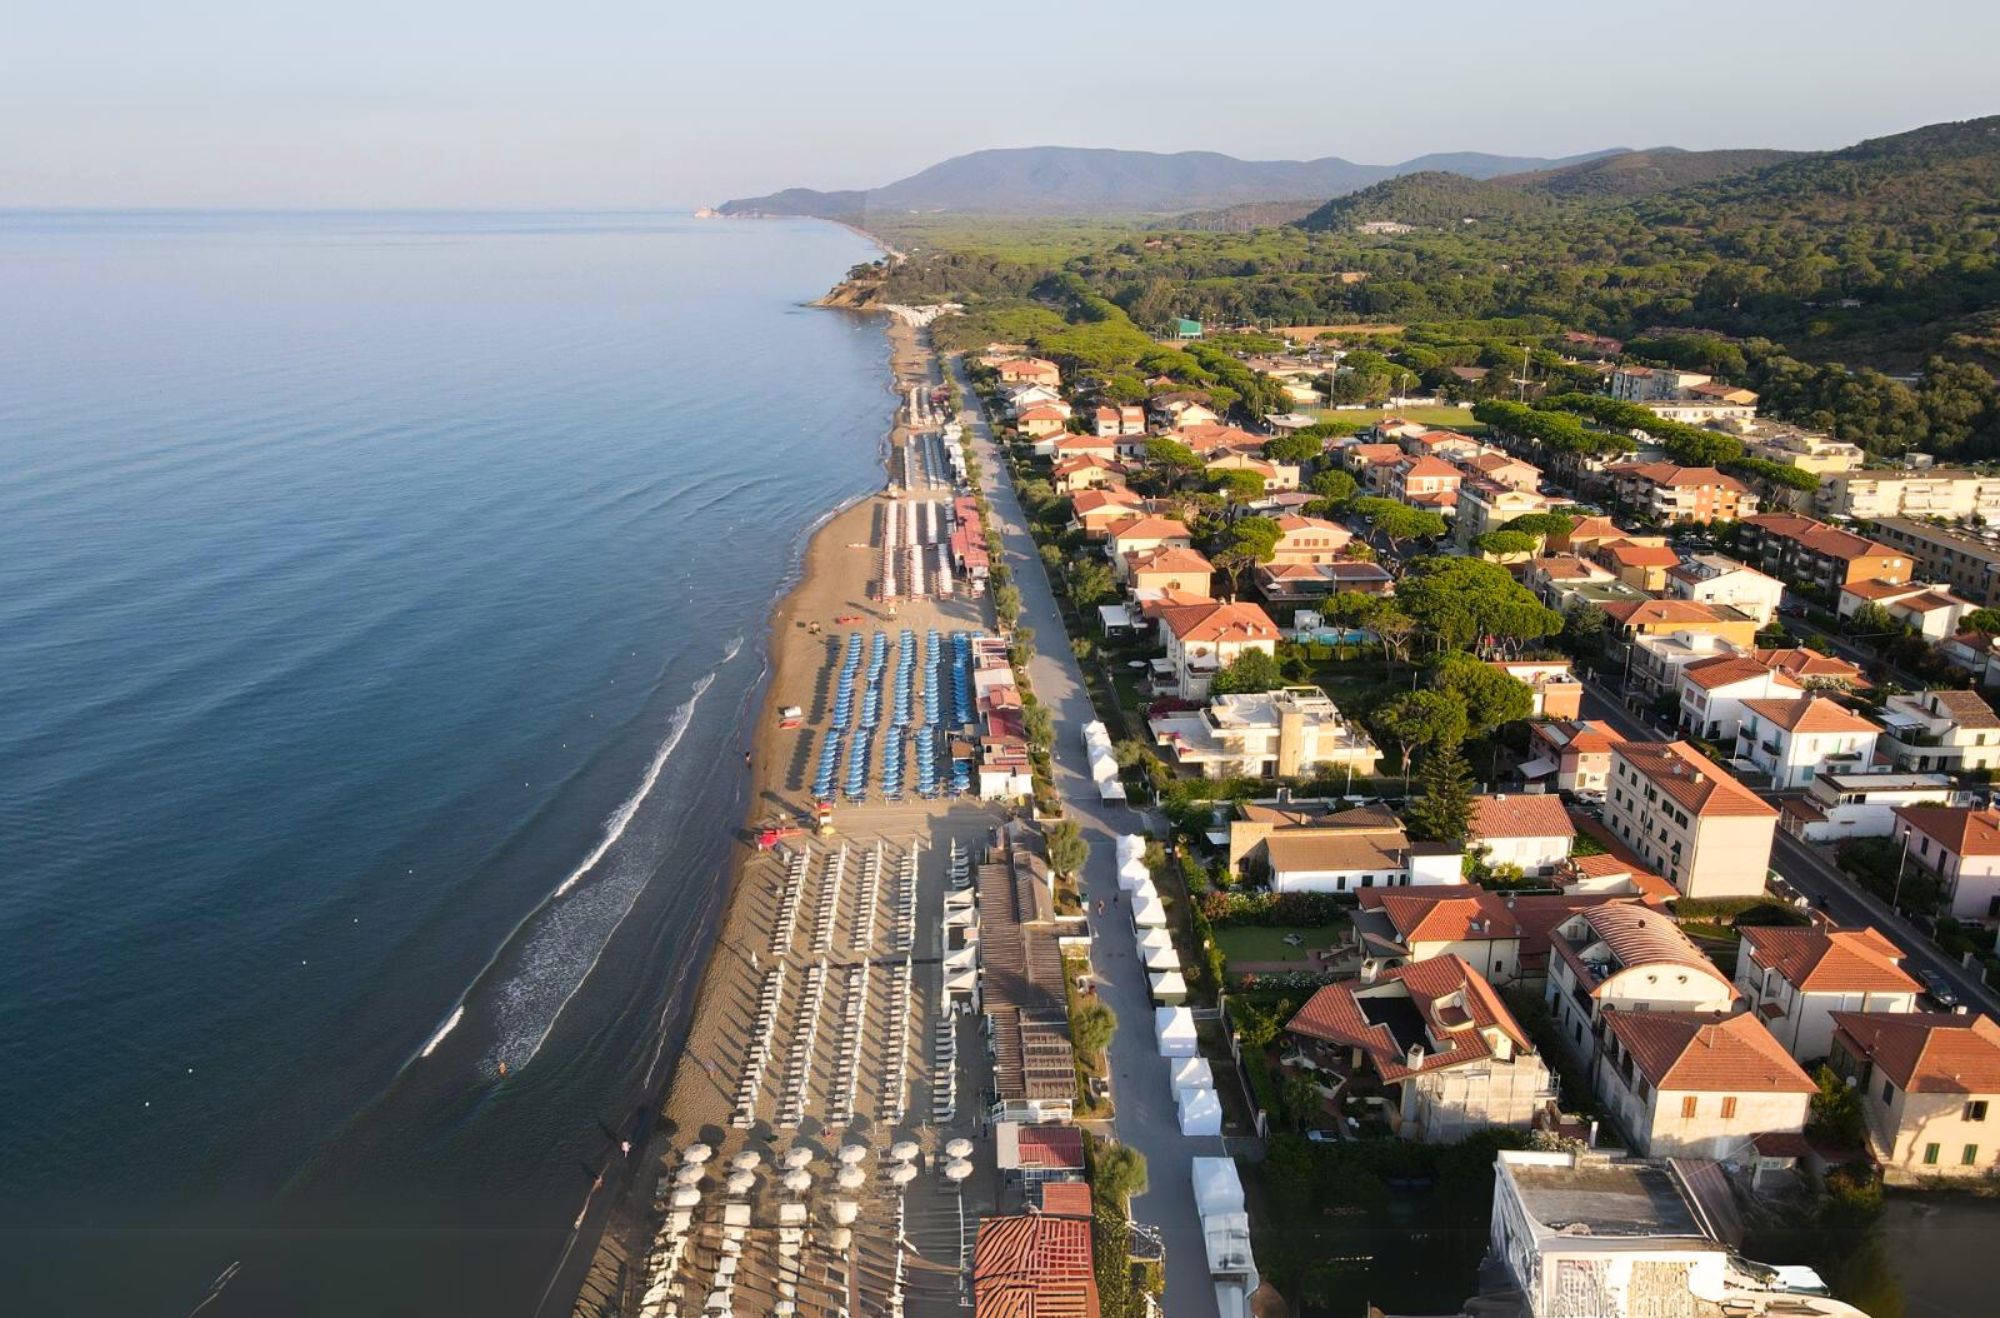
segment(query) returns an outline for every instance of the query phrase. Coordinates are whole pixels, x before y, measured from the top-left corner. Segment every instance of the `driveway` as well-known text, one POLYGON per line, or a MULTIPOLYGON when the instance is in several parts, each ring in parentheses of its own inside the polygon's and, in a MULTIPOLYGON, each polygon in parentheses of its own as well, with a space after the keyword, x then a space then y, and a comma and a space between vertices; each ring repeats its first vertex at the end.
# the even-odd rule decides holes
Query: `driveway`
POLYGON ((1191 1158, 1227 1154, 1222 1138, 1182 1136, 1165 1060, 1157 1054, 1149 986, 1124 904, 1116 905, 1115 836, 1143 830, 1143 817, 1121 803, 1101 804, 1082 749, 1082 728, 1096 717, 1043 566, 1007 474, 1005 464, 959 359, 949 359, 947 365, 972 411, 961 415, 980 459, 991 509, 1022 603, 1022 619, 1035 633, 1037 650, 1028 674, 1037 697, 1050 708, 1055 723, 1054 777, 1070 818, 1078 821, 1091 848, 1082 883, 1087 904, 1103 901, 1108 914, 1093 921, 1093 960, 1101 997, 1119 1018, 1110 1051, 1116 1138, 1140 1151, 1148 1159, 1149 1189, 1132 1203, 1135 1219, 1158 1230, 1164 1246, 1167 1293, 1163 1310, 1177 1318, 1216 1318, 1218 1309, 1192 1193, 1191 1158))

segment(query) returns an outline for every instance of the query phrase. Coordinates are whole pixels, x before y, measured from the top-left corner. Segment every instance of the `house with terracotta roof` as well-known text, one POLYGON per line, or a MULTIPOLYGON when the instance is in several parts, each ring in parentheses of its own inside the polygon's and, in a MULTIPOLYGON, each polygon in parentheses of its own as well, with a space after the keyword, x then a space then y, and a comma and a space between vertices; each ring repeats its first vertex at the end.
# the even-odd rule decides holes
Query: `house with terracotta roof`
POLYGON ((1386 491, 1391 474, 1406 455, 1397 444, 1352 444, 1340 450, 1341 460, 1356 476, 1362 486, 1370 492, 1381 493, 1386 491))
POLYGON ((1611 746, 1621 738, 1609 724, 1599 720, 1567 719, 1533 723, 1530 727, 1531 758, 1519 770, 1528 782, 1550 776, 1559 790, 1602 792, 1606 788, 1611 768, 1611 746))
POLYGON ((1183 391, 1155 396, 1148 404, 1149 412, 1163 425, 1171 429, 1178 430, 1188 426, 1217 424, 1221 419, 1218 413, 1209 406, 1206 395, 1183 391))
POLYGON ((1142 406, 1101 404, 1095 408, 1092 414, 1094 433, 1101 437, 1131 436, 1144 434, 1146 430, 1145 410, 1142 406))
POLYGON ((992 368, 1004 384, 1022 384, 1041 385, 1051 388, 1059 388, 1061 384, 1061 373, 1056 364, 1045 359, 1029 357, 1004 358, 991 364, 992 368))
POLYGON ((1006 1180, 1024 1187, 1048 1181, 1069 1181, 1081 1179, 1086 1171, 1082 1130, 1076 1126, 1055 1122, 1035 1123, 1001 1120, 993 1125, 996 1165, 1006 1180))
POLYGON ((1384 809, 1367 807, 1333 813, 1309 824, 1273 828, 1263 840, 1262 853, 1273 892, 1357 892, 1376 887, 1419 887, 1462 884, 1463 856, 1459 848, 1449 844, 1412 842, 1395 815, 1384 809))
POLYGON ((1793 677, 1807 690, 1842 691, 1866 690, 1872 685, 1858 665, 1844 659, 1803 647, 1755 649, 1753 656, 1758 662, 1793 677))
POLYGON ((1802 700, 1806 694, 1803 684, 1789 674, 1766 666, 1747 653, 1720 654, 1687 663, 1679 669, 1680 726, 1696 737, 1712 742, 1733 741, 1742 718, 1744 701, 1767 701, 1802 700))
POLYGON ((1394 577, 1377 563, 1355 560, 1337 560, 1310 564, 1258 564, 1252 573, 1259 596, 1270 605, 1298 605, 1344 593, 1386 596, 1394 593, 1394 577))
POLYGON ((1733 1011, 1739 995, 1730 980, 1685 934, 1671 917, 1643 903, 1620 902, 1588 906, 1569 916, 1550 931, 1545 999, 1565 1048, 1580 1062, 1593 1068, 1603 1040, 1602 1020, 1611 1015, 1671 1011, 1733 1011))
POLYGON ((1117 446, 1113 441, 1086 434, 1067 434, 1053 442, 1050 456, 1058 462, 1075 458, 1090 458, 1105 462, 1113 461, 1117 456, 1117 446))
POLYGON ((1880 713, 1884 731, 1880 745, 1885 756, 1901 770, 1956 773, 2000 768, 2000 716, 1974 691, 1940 690, 1891 694, 1884 702, 1880 713))
POLYGON ((1091 1220, 1036 1213, 985 1217, 978 1225, 972 1265, 973 1318, 1099 1318, 1100 1308, 1094 1268, 1091 1220))
POLYGON ((1412 506, 1449 515, 1454 511, 1458 489, 1464 477, 1460 470, 1437 456, 1406 456, 1389 468, 1385 484, 1386 496, 1412 506))
POLYGON ((1249 650, 1259 650, 1272 656, 1283 634, 1260 606, 1252 603, 1206 603, 1177 605, 1159 610, 1159 622, 1165 643, 1173 693, 1183 700, 1203 699, 1215 674, 1249 650))
POLYGON ((1753 1013, 1615 1011, 1608 1014, 1606 1037, 1596 1060, 1595 1079, 1599 1097, 1631 1137, 1632 1150, 1645 1156, 1747 1161, 1755 1157, 1758 1138, 1802 1133, 1816 1086, 1753 1013))
POLYGON ((1744 518, 1738 530, 1738 551, 1781 580, 1814 585, 1832 595, 1848 584, 1866 581, 1907 582, 1915 567, 1910 552, 1826 525, 1810 517, 1787 514, 1760 514, 1744 518))
POLYGON ((1091 455, 1060 457, 1051 465, 1051 486, 1057 494, 1068 496, 1087 490, 1122 484, 1126 474, 1125 468, 1115 461, 1091 455))
POLYGON ((1551 874, 1570 855, 1577 832, 1561 799, 1554 795, 1491 794, 1474 796, 1466 843, 1468 851, 1482 854, 1488 866, 1515 866, 1528 875, 1551 874))
POLYGON ((1283 791, 1276 798, 1238 801, 1228 823, 1228 864, 1232 872, 1249 875, 1254 867, 1268 868, 1267 841, 1277 831, 1292 829, 1353 826, 1401 828, 1400 818, 1384 806, 1348 807, 1337 798, 1297 798, 1283 791))
POLYGON ((1531 716, 1537 718, 1561 719, 1578 717, 1581 707, 1582 685, 1575 676, 1570 662, 1565 659, 1490 660, 1488 664, 1530 687, 1533 697, 1531 716))
POLYGON ((1639 462, 1613 465, 1606 469, 1618 499, 1660 523, 1733 521, 1757 512, 1759 499, 1743 482, 1712 467, 1686 467, 1664 462, 1639 462))
POLYGON ((1115 573, 1122 571, 1126 555, 1168 547, 1192 550, 1192 536, 1187 526, 1177 518, 1140 514, 1108 523, 1105 528, 1107 547, 1115 573))
POLYGON ((1190 548, 1164 546, 1154 549, 1129 551, 1124 557, 1122 576, 1136 597, 1143 598, 1153 593, 1172 592, 1185 596, 1212 598, 1213 565, 1203 554, 1190 548))
POLYGON ((1642 599, 1637 601, 1609 602, 1600 605, 1606 616, 1606 627, 1612 638, 1613 650, 1621 651, 1640 637, 1669 635, 1680 633, 1711 636, 1737 649, 1753 648, 1758 625, 1755 620, 1727 606, 1717 607, 1676 599, 1642 599))
POLYGON ((1605 541, 1594 548, 1591 556, 1618 579, 1642 591, 1656 594, 1665 590, 1669 570, 1679 565, 1680 557, 1677 551, 1654 538, 1629 537, 1605 541))
POLYGON ((1091 1188, 1087 1182, 1076 1180, 1068 1181, 1044 1180, 1037 1188, 1041 1213, 1049 1216, 1090 1219, 1094 1214, 1091 1188))
MULTIPOLYGON (((1676 630, 1635 635, 1630 643, 1627 667, 1627 689, 1647 699, 1668 695, 1678 696, 1687 670, 1695 665, 1715 658, 1747 654, 1747 648, 1708 630, 1676 630)), ((1687 605, 1691 608, 1708 608, 1701 605, 1687 605)))
POLYGON ((1604 825, 1645 863, 1673 882, 1684 896, 1699 899, 1721 899, 1762 895, 1779 812, 1686 742, 1627 742, 1614 744, 1604 825))
POLYGON ((1993 809, 1956 806, 1912 805, 1896 807, 1894 839, 1901 845, 1906 861, 1938 878, 1944 889, 1943 913, 1958 919, 1983 921, 2000 918, 2000 813, 1993 809))
POLYGON ((1526 1130, 1555 1093, 1551 1075, 1522 1028, 1491 985, 1460 957, 1448 955, 1383 971, 1373 982, 1349 981, 1321 987, 1287 1024, 1287 1039, 1297 1046, 1286 1062, 1319 1082, 1323 1089, 1381 1086, 1391 1127, 1402 1139, 1449 1144, 1495 1126, 1526 1130))
POLYGON ((1768 626, 1775 617, 1782 599, 1783 585, 1776 579, 1735 560, 1719 554, 1695 554, 1667 570, 1664 589, 1670 596, 1713 606, 1727 606, 1755 619, 1762 626, 1768 626))
POLYGON ((1608 516, 1594 515, 1576 518, 1569 531, 1556 533, 1549 537, 1547 549, 1549 554, 1585 557, 1599 544, 1611 540, 1629 537, 1629 533, 1608 516))
POLYGON ((1098 540, 1106 537, 1110 527, 1115 524, 1145 516, 1146 500, 1120 484, 1107 484, 1100 487, 1084 489, 1071 495, 1072 521, 1083 533, 1086 539, 1098 540))
MULTIPOLYGON (((1015 414, 1014 425, 1021 433, 1038 441, 1065 433, 1069 417, 1068 405, 1044 403, 1024 408, 1015 414)), ((1038 446, 1035 451, 1044 457, 1052 454, 1057 446, 1052 443, 1045 448, 1038 446)))
POLYGON ((1506 524, 1519 517, 1548 511, 1555 502, 1531 488, 1522 489, 1470 474, 1458 487, 1453 528, 1454 539, 1462 549, 1469 549, 1478 536, 1504 528, 1506 524))
POLYGON ((1229 450, 1210 455, 1205 464, 1205 471, 1211 478, 1232 471, 1249 471, 1263 479, 1265 491, 1293 491, 1299 489, 1300 469, 1296 464, 1278 462, 1246 452, 1229 450))
POLYGON ((1365 978, 1402 965, 1449 955, 1459 957, 1490 983, 1504 986, 1519 977, 1521 928, 1508 901, 1496 893, 1474 885, 1454 884, 1413 888, 1370 888, 1360 891, 1353 926, 1363 959, 1362 972, 1365 978))
POLYGON ((1181 426, 1172 437, 1206 460, 1234 452, 1255 457, 1261 456, 1264 439, 1238 427, 1224 424, 1201 423, 1181 426))
POLYGON ((1484 451, 1458 459, 1458 464, 1467 475, 1518 491, 1532 493, 1538 489, 1542 473, 1540 469, 1523 459, 1498 451, 1484 451))
POLYGON ((1844 929, 1821 922, 1808 926, 1743 926, 1734 980, 1750 1009, 1793 1057, 1803 1062, 1826 1058, 1833 1044, 1833 1012, 1909 1013, 1915 1011, 1920 985, 1900 966, 1905 952, 1874 928, 1844 929))
POLYGON ((1947 640, 1958 632, 1961 620, 1976 607, 1973 603, 1954 594, 1946 588, 1918 582, 1896 583, 1865 581, 1842 586, 1837 608, 1841 618, 1851 618, 1862 609, 1871 605, 1882 608, 1897 625, 1911 629, 1935 644, 1947 640))
POLYGON ((1488 447, 1477 439, 1456 431, 1432 429, 1423 429, 1410 434, 1407 430, 1396 437, 1406 453, 1416 457, 1433 457, 1456 464, 1486 452, 1488 447))
POLYGON ((1815 695, 1802 699, 1752 699, 1741 702, 1742 715, 1735 739, 1735 756, 1769 777, 1771 790, 1787 791, 1806 786, 1822 771, 1853 773, 1864 772, 1873 764, 1880 727, 1824 696, 1815 695))
POLYGON ((1984 1014, 1874 1013, 1839 1012, 1833 1016, 1834 1032, 1829 1065, 1861 1093, 1874 1155, 1890 1184, 1906 1184, 1930 1179, 1984 1177, 2000 1168, 2000 1026, 1984 1014))
POLYGON ((1280 532, 1269 563, 1285 566, 1323 564, 1337 561, 1353 539, 1353 534, 1341 525, 1321 518, 1286 514, 1275 519, 1280 532))

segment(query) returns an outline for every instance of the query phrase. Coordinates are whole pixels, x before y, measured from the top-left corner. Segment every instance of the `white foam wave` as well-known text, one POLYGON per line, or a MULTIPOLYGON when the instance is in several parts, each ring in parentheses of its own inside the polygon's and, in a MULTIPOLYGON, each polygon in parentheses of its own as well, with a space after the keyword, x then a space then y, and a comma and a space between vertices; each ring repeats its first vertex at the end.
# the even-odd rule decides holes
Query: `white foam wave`
POLYGON ((464 1008, 461 1002, 438 1028, 421 1050, 419 1057, 429 1057, 437 1047, 459 1024, 464 1014, 464 1008))

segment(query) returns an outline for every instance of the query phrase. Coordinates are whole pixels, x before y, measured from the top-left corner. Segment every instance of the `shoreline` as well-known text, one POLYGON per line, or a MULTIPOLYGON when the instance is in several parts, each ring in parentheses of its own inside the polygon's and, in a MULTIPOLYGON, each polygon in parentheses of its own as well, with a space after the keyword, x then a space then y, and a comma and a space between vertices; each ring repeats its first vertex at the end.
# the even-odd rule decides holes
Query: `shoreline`
MULTIPOLYGON (((750 992, 757 972, 739 949, 753 946, 762 933, 764 911, 752 900, 751 863, 757 854, 750 841, 759 827, 773 819, 800 733, 778 728, 777 710, 799 701, 785 698, 813 680, 823 663, 818 651, 832 633, 829 596, 857 595, 840 603, 837 611, 881 621, 881 607, 868 596, 868 570, 856 584, 842 562, 854 544, 871 540, 874 501, 884 492, 894 451, 904 431, 899 408, 883 438, 879 455, 882 484, 835 504, 806 536, 796 578, 772 605, 767 626, 764 673, 750 706, 752 721, 741 739, 750 755, 741 777, 745 807, 735 835, 714 923, 707 930, 700 977, 681 1043, 656 1095, 646 1097, 651 1130, 623 1164, 626 1182, 603 1209, 605 1216, 572 1306, 576 1315, 607 1312, 628 1298, 621 1289, 596 1287, 644 1255, 651 1171, 679 1138, 692 1129, 716 1141, 724 1136, 729 1098, 718 1078, 734 1070, 727 1056, 738 1032, 728 1023, 727 1003, 750 992), (827 626, 805 646, 807 612, 827 626), (592 1304, 594 1289, 605 1304, 592 1304)), ((910 323, 871 308, 829 307, 836 310, 883 316, 890 392, 898 397, 917 376, 927 379, 932 358, 910 323)))

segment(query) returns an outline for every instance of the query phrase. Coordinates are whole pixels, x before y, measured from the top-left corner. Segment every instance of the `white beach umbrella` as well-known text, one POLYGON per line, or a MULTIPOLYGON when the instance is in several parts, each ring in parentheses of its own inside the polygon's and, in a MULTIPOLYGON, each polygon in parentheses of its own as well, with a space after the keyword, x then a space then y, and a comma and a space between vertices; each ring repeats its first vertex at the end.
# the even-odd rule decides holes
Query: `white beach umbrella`
POLYGON ((889 1156, 896 1161, 906 1163, 915 1159, 920 1154, 920 1149, 916 1141, 904 1140, 893 1144, 889 1151, 889 1156))
POLYGON ((901 1163, 890 1174, 891 1181, 898 1186, 906 1185, 915 1179, 918 1173, 916 1168, 909 1163, 901 1163))
POLYGON ((952 1160, 945 1165, 943 1173, 947 1179, 956 1182, 961 1182, 969 1177, 974 1169, 972 1163, 965 1159, 960 1158, 952 1160))
POLYGON ((691 1187, 683 1187, 675 1190, 670 1201, 675 1208, 692 1208, 700 1202, 701 1196, 699 1191, 691 1187))
POLYGON ((953 1139, 946 1143, 944 1150, 947 1157, 951 1159, 968 1159, 975 1148, 971 1140, 961 1137, 953 1139))
POLYGON ((836 1201, 832 1204, 831 1211, 833 1219, 836 1223, 843 1225, 851 1224, 858 1217, 859 1205, 855 1200, 842 1199, 836 1201))
POLYGON ((683 1152, 682 1159, 684 1163, 699 1164, 708 1161, 713 1155, 713 1149, 705 1143, 696 1143, 691 1145, 683 1152))
POLYGON ((802 1146, 789 1149, 782 1157, 780 1162, 783 1167, 789 1170, 795 1170, 807 1167, 813 1160, 813 1152, 808 1148, 802 1146))
POLYGON ((796 1193, 803 1193, 810 1189, 812 1182, 811 1174, 801 1169, 795 1169, 785 1174, 782 1183, 786 1189, 796 1193))
POLYGON ((856 1166, 846 1166, 841 1169, 836 1178, 837 1185, 843 1189, 858 1189, 866 1183, 866 1173, 860 1168, 856 1166))
POLYGON ((685 1186, 695 1184, 703 1179, 705 1168, 699 1164, 684 1164, 676 1171, 675 1180, 677 1185, 685 1186))
POLYGON ((857 1164, 865 1160, 869 1151, 866 1146, 858 1144, 848 1144, 841 1147, 837 1156, 840 1163, 850 1165, 857 1164))
POLYGON ((756 1150, 746 1149, 737 1154, 731 1161, 731 1166, 735 1169, 741 1171, 753 1171, 761 1165, 762 1157, 756 1150))
POLYGON ((829 1235, 828 1243, 832 1251, 839 1254, 844 1254, 850 1249, 852 1241, 852 1231, 845 1227, 836 1227, 829 1235))
POLYGON ((738 1170, 730 1175, 726 1182, 726 1188, 729 1194, 739 1196, 748 1194, 754 1187, 756 1179, 754 1173, 748 1170, 738 1170))

